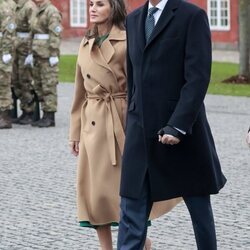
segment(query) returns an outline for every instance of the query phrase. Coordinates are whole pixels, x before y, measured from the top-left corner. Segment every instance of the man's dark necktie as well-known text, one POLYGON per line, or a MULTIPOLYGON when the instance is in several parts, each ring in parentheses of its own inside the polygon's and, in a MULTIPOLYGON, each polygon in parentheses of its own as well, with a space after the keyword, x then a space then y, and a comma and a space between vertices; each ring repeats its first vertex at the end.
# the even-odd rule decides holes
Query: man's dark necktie
POLYGON ((155 25, 154 13, 159 9, 156 7, 151 7, 148 11, 148 13, 145 24, 145 36, 147 43, 151 35, 155 25))

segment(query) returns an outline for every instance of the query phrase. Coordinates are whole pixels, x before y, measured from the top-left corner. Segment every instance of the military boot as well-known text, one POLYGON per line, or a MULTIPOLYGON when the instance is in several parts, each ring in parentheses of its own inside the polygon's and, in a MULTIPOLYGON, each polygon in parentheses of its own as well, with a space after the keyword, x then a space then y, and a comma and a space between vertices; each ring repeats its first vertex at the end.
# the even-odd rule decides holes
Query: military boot
POLYGON ((22 120, 26 115, 25 111, 24 110, 20 116, 16 118, 12 118, 12 123, 17 124, 19 124, 20 120, 22 120))
POLYGON ((42 119, 41 119, 38 121, 32 123, 32 126, 41 127, 54 127, 55 125, 55 112, 44 112, 42 119))
POLYGON ((12 117, 11 121, 12 119, 12 123, 17 124, 19 124, 20 119, 21 119, 25 116, 24 111, 19 117, 15 117, 15 118, 12 117))
POLYGON ((24 116, 19 119, 19 124, 23 125, 27 125, 32 123, 33 121, 33 112, 24 112, 24 116))
POLYGON ((0 111, 0 129, 5 129, 12 128, 12 125, 11 118, 9 110, 5 110, 7 111, 0 111))

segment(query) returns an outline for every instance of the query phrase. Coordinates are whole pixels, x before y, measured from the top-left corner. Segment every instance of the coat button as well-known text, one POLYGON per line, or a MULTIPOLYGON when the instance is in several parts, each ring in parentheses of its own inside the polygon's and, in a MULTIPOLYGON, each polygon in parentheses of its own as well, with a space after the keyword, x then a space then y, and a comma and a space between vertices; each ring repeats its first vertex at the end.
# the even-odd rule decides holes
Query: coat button
POLYGON ((95 121, 92 121, 91 123, 94 127, 95 125, 95 121))
POLYGON ((87 78, 91 79, 90 78, 92 77, 88 74, 87 73, 87 78))

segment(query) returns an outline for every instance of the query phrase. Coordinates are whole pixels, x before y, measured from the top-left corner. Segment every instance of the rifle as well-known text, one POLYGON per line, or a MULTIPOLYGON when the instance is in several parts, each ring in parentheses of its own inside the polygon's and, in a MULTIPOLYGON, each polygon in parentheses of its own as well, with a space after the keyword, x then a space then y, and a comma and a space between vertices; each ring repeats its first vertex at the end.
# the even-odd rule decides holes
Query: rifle
POLYGON ((33 101, 35 104, 33 117, 33 121, 37 121, 40 120, 40 109, 39 100, 37 95, 35 91, 33 89, 32 92, 34 96, 33 101))
POLYGON ((11 111, 11 117, 14 119, 18 117, 17 106, 17 101, 18 97, 16 95, 14 91, 14 89, 12 86, 11 88, 13 103, 13 109, 11 111))

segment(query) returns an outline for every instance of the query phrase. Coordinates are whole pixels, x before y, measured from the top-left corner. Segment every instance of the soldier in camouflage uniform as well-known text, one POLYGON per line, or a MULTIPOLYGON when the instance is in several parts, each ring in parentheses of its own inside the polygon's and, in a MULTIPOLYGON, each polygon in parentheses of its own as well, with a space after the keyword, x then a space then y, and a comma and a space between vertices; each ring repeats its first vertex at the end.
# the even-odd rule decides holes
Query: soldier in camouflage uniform
POLYGON ((31 0, 15 0, 17 4, 16 13, 16 24, 17 26, 16 30, 15 53, 14 65, 13 66, 12 83, 14 90, 15 94, 20 100, 20 105, 22 112, 21 116, 14 122, 21 124, 29 124, 33 121, 34 101, 34 95, 33 93, 31 68, 32 64, 32 50, 31 45, 32 45, 31 22, 32 18, 36 13, 37 9, 35 3, 31 0))
POLYGON ((12 63, 13 43, 13 35, 15 34, 15 30, 16 26, 14 18, 13 10, 8 3, 4 0, 0 0, 0 129, 11 128, 12 124, 10 115, 10 111, 12 108, 11 84, 12 63))
POLYGON ((13 14, 15 14, 16 8, 16 4, 14 0, 5 0, 6 4, 7 2, 9 6, 13 12, 13 14))
POLYGON ((62 27, 61 22, 62 18, 61 14, 55 6, 48 0, 34 0, 38 7, 38 11, 35 19, 32 23, 32 31, 34 35, 32 47, 34 62, 33 74, 34 82, 34 89, 38 96, 43 112, 43 117, 39 121, 32 123, 32 126, 45 127, 55 126, 55 113, 57 110, 57 94, 58 74, 59 70, 58 66, 59 58, 62 27))

